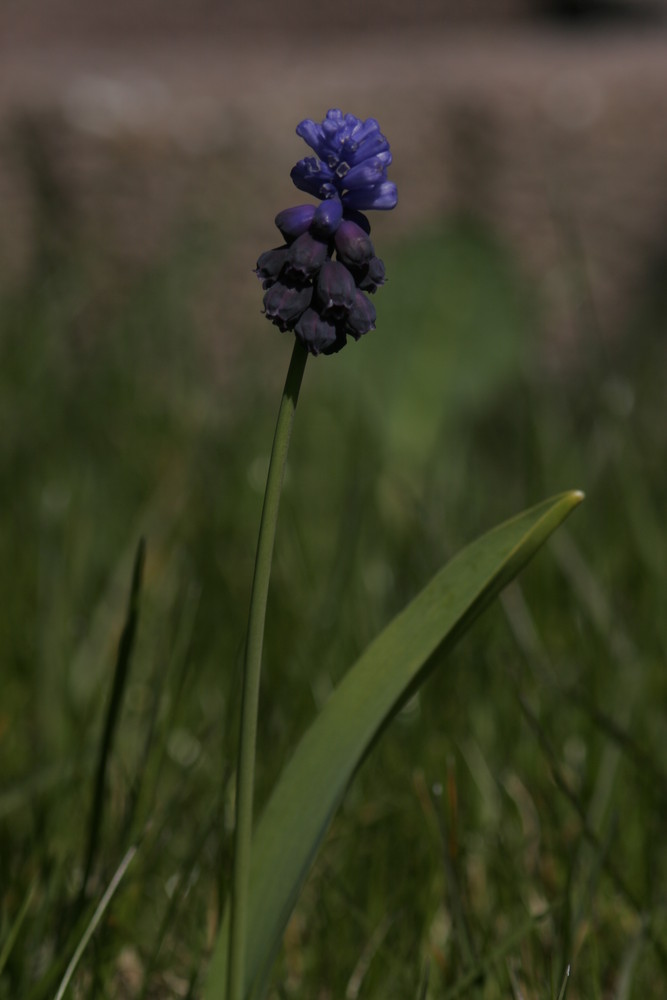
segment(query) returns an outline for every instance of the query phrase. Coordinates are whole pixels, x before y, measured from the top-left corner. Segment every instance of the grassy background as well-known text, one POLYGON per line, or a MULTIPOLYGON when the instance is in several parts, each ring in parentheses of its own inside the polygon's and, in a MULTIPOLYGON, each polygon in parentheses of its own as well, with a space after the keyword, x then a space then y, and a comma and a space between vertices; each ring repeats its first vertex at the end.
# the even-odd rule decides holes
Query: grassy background
MULTIPOLYGON (((277 543, 262 691, 258 799, 263 802, 289 750, 357 652, 452 553, 494 523, 564 487, 585 489, 587 502, 397 718, 355 780, 291 922, 275 977, 275 998, 557 997, 570 963, 569 998, 662 997, 667 979, 665 694, 666 452, 664 301, 649 290, 623 343, 607 345, 583 322, 575 366, 559 373, 544 367, 539 347, 540 303, 492 234, 469 220, 451 220, 383 248, 390 280, 377 297, 378 331, 334 358, 310 361, 299 406, 277 543)), ((140 847, 113 903, 83 957, 72 994, 78 997, 197 997, 229 877, 240 659, 263 483, 288 341, 259 317, 259 288, 239 289, 231 314, 248 294, 246 329, 220 329, 230 339, 264 324, 261 350, 220 380, 197 320, 198 289, 214 255, 229 252, 220 236, 192 227, 161 262, 119 277, 98 246, 54 245, 45 231, 24 284, 4 289, 0 303, 0 660, 3 678, 0 705, 0 951, 17 934, 0 975, 0 998, 50 998, 95 906, 130 843, 140 847), (144 535, 148 546, 137 643, 110 763, 103 822, 86 899, 78 896, 87 849, 94 774, 138 540, 144 535)))

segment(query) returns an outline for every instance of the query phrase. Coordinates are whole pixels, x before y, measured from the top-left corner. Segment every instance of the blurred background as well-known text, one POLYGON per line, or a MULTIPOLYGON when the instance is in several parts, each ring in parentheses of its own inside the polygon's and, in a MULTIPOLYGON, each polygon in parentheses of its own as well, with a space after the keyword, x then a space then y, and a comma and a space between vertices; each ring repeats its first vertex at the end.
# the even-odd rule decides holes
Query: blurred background
MULTIPOLYGON (((592 306, 609 333, 625 323, 634 297, 643 293, 664 253, 665 103, 666 4, 647 0, 480 0, 464 5, 433 0, 414 5, 388 3, 339 3, 333 18, 326 7, 305 3, 271 4, 253 0, 231 15, 225 4, 146 1, 102 4, 5 0, 0 15, 1 200, 4 220, 0 257, 6 278, 23 275, 40 239, 87 241, 103 231, 105 250, 122 268, 153 260, 178 240, 178 227, 193 219, 220 230, 252 259, 275 205, 290 200, 288 168, 305 150, 293 132, 295 122, 337 105, 377 117, 397 148, 393 172, 402 194, 400 208, 389 224, 393 233, 455 213, 477 217, 511 247, 546 305, 552 330, 567 341, 574 333, 581 304, 572 293, 572 255, 585 259, 592 306)), ((247 278, 238 252, 235 279, 247 278)))
POLYGON ((292 344, 261 315, 261 290, 252 270, 259 253, 279 243, 274 214, 306 199, 292 187, 288 171, 308 151, 293 129, 333 107, 378 119, 392 146, 399 207, 370 221, 389 279, 376 297, 378 330, 334 357, 309 360, 295 428, 276 553, 262 696, 258 806, 298 737, 359 651, 450 555, 491 525, 561 489, 582 488, 589 498, 564 529, 399 716, 357 778, 288 930, 272 997, 414 997, 429 967, 428 996, 557 996, 568 964, 573 968, 568 997, 662 997, 667 979, 666 579, 667 5, 663 0, 494 0, 316 4, 155 0, 3 0, 0 10, 0 838, 0 998, 51 996, 76 939, 76 901, 89 837, 92 784, 137 542, 148 540, 140 625, 108 776, 108 796, 88 902, 94 906, 129 843, 142 843, 131 876, 81 965, 76 996, 197 997, 229 877, 239 668, 256 535, 273 424, 292 344))

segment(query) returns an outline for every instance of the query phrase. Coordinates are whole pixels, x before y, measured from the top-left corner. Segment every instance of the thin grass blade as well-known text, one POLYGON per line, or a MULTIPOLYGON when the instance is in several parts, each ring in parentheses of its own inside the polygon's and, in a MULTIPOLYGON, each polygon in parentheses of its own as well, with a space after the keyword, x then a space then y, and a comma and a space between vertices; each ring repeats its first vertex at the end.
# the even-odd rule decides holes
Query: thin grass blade
POLYGON ((121 862, 94 913, 78 945, 62 979, 56 994, 54 1000, 63 1000, 71 979, 82 956, 87 946, 109 905, 137 851, 137 846, 132 846, 126 853, 121 862))
POLYGON ((87 884, 95 859, 98 846, 104 809, 104 792, 107 769, 128 678, 139 615, 139 601, 145 556, 145 542, 142 537, 138 545, 135 557, 126 619, 119 643, 112 688, 99 750, 98 760, 94 783, 83 876, 80 891, 80 903, 83 902, 87 884))
POLYGON ((28 891, 17 916, 0 951, 0 976, 1 976, 24 922, 36 891, 37 883, 33 882, 28 891))

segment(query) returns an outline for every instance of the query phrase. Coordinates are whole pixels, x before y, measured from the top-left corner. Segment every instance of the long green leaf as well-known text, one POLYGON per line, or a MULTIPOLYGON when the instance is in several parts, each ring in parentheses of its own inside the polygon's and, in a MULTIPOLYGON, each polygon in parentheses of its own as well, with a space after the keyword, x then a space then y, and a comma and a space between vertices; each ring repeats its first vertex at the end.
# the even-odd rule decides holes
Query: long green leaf
MULTIPOLYGON (((351 778, 386 724, 426 676, 434 652, 452 647, 479 614, 514 577, 584 496, 578 492, 568 492, 539 504, 481 537, 450 561, 364 651, 305 734, 281 776, 253 836, 245 997, 261 998, 283 932, 311 864, 351 778)), ((225 993, 228 927, 226 916, 214 952, 204 994, 205 1000, 221 1000, 225 993)))

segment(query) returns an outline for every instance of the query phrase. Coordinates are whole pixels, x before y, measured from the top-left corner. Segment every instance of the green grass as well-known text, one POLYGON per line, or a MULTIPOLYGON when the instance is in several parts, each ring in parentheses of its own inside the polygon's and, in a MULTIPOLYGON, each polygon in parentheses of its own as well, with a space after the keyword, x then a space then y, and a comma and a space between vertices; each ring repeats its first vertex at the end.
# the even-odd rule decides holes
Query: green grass
MULTIPOLYGON (((496 522, 562 488, 582 487, 588 501, 393 723, 353 783, 290 924, 271 995, 276 998, 558 997, 570 963, 568 998, 661 998, 667 976, 665 719, 667 628, 663 603, 667 573, 664 390, 664 303, 648 301, 624 343, 602 350, 583 329, 580 363, 560 376, 539 366, 539 302, 488 233, 467 223, 448 223, 387 250, 388 284, 377 296, 378 331, 334 358, 309 362, 297 416, 274 565, 262 692, 257 799, 260 808, 297 738, 362 647, 452 553, 496 522)), ((231 823, 240 662, 265 466, 279 397, 268 371, 287 367, 290 343, 266 324, 263 358, 230 385, 215 377, 191 306, 210 258, 205 243, 189 238, 170 257, 121 281, 104 275, 104 257, 75 246, 56 260, 38 260, 24 287, 6 290, 0 302, 0 660, 3 678, 0 705, 0 999, 51 997, 128 847, 139 847, 73 974, 72 997, 197 997, 230 875, 231 823), (81 897, 95 775, 138 543, 148 544, 137 631, 107 768, 102 823, 86 894, 81 897)))

